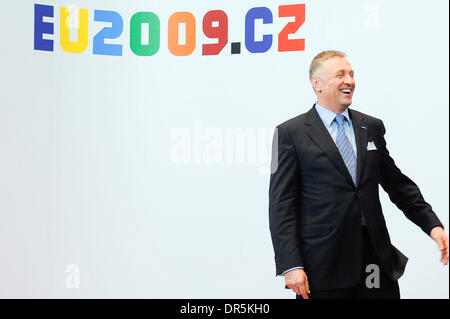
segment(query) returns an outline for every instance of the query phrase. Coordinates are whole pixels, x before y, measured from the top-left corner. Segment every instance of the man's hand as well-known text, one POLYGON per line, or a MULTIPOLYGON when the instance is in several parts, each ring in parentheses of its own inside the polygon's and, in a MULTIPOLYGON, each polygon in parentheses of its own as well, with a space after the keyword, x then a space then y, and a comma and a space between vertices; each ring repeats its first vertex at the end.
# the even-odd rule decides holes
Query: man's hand
POLYGON ((442 256, 441 257, 441 262, 443 262, 445 266, 446 265, 447 265, 449 258, 449 240, 448 236, 445 232, 442 227, 438 226, 432 229, 430 233, 430 237, 438 244, 438 247, 441 252, 442 256))
POLYGON ((308 281, 306 274, 303 269, 295 269, 288 272, 284 275, 285 279, 285 283, 287 287, 291 289, 298 295, 302 295, 304 299, 309 299, 308 294, 310 293, 308 281))

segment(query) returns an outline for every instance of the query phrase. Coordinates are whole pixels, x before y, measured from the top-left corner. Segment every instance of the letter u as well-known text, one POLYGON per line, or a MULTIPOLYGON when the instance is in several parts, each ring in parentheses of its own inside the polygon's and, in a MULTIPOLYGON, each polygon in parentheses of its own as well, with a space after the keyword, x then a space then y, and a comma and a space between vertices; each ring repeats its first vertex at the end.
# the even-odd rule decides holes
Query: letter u
POLYGON ((63 50, 69 53, 80 53, 86 50, 88 43, 88 9, 78 9, 78 19, 77 23, 72 23, 70 15, 70 9, 65 7, 60 7, 60 40, 61 46, 63 50), (77 41, 70 41, 70 28, 77 28, 77 41))

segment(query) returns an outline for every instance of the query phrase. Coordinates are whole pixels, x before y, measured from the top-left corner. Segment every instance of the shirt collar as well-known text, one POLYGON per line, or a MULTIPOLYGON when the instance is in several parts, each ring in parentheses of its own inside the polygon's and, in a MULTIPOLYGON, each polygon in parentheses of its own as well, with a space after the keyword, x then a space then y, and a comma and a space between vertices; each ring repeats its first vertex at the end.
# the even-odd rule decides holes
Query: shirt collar
MULTIPOLYGON (((321 106, 317 101, 315 104, 315 108, 318 112, 319 116, 324 124, 329 127, 331 126, 337 114, 330 110, 321 106)), ((345 111, 340 114, 344 115, 348 122, 351 123, 349 113, 347 108, 345 111)))

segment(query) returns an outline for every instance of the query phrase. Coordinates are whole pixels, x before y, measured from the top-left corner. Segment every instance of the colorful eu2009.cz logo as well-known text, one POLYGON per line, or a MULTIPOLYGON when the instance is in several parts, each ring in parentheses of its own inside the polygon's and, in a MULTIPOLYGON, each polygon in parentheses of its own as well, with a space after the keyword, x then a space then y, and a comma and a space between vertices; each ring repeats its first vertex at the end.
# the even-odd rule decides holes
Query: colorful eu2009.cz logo
MULTIPOLYGON (((161 41, 160 36, 161 22, 157 14, 150 12, 137 12, 130 18, 130 49, 136 56, 153 56, 159 51, 161 41), (148 38, 143 41, 142 36, 143 27, 147 28, 148 38)), ((67 53, 81 53, 85 51, 88 45, 88 9, 75 9, 75 22, 68 7, 60 7, 59 13, 60 41, 61 48, 67 53), (70 39, 71 23, 77 26, 77 38, 75 42, 70 39)), ((188 56, 194 52, 196 45, 196 19, 192 13, 186 11, 173 13, 168 20, 168 49, 174 56, 188 56), (184 39, 180 42, 180 25, 184 26, 184 39)), ((110 24, 100 30, 93 38, 93 54, 99 55, 122 56, 122 44, 105 43, 105 40, 117 39, 123 32, 123 19, 119 12, 95 9, 93 13, 95 22, 106 22, 110 24)), ((305 39, 291 39, 289 35, 295 34, 305 22, 305 4, 293 4, 278 6, 278 18, 291 17, 278 36, 278 52, 305 51, 305 39)), ((202 55, 218 55, 228 43, 228 16, 223 10, 210 10, 204 16, 202 22, 202 31, 207 38, 215 39, 215 43, 202 44, 202 55)), ((255 21, 259 19, 265 24, 273 24, 274 17, 272 11, 266 7, 255 7, 247 11, 245 18, 245 48, 252 53, 265 53, 272 47, 273 39, 273 34, 264 34, 261 41, 255 40, 255 21)), ((54 39, 44 39, 44 35, 54 35, 54 22, 48 22, 48 18, 54 18, 54 6, 35 3, 34 8, 34 50, 54 51, 54 39)), ((241 53, 241 42, 232 42, 231 47, 231 54, 237 54, 241 53)))

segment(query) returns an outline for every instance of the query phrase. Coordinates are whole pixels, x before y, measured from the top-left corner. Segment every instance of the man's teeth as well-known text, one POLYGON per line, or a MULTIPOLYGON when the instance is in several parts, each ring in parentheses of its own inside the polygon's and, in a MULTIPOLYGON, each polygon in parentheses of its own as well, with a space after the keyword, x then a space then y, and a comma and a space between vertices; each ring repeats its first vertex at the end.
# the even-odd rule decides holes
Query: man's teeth
POLYGON ((342 93, 349 94, 351 93, 351 90, 341 90, 342 93))

